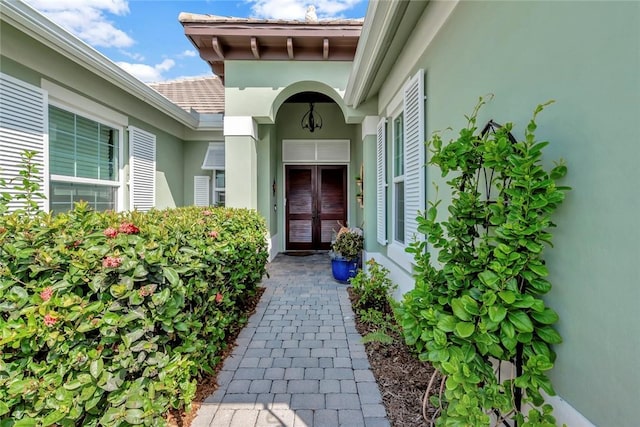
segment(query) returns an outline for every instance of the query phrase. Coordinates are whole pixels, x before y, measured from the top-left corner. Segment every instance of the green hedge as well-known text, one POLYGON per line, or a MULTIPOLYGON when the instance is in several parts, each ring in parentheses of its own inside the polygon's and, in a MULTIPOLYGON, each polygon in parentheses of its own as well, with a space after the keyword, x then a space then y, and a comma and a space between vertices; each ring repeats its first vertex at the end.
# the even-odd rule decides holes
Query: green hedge
POLYGON ((38 214, 32 217, 22 214, 4 214, 0 220, 0 417, 0 426, 71 425, 162 425, 168 408, 186 408, 194 397, 197 376, 210 372, 220 360, 226 336, 246 322, 245 303, 253 294, 264 273, 267 256, 264 220, 256 213, 248 210, 195 207, 145 213, 96 213, 79 204, 73 212, 56 215, 38 214))

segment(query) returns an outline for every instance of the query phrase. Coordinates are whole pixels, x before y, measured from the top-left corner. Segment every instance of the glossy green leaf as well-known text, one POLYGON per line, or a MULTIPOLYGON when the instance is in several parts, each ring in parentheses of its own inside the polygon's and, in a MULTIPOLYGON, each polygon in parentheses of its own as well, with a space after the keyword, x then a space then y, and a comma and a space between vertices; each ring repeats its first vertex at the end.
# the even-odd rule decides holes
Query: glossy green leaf
POLYGON ((488 287, 493 289, 497 289, 497 284, 499 280, 499 276, 492 271, 490 270, 486 270, 478 275, 478 276, 483 284, 488 287))
POLYGON ((458 322, 455 329, 454 333, 458 336, 462 338, 467 338, 473 334, 475 330, 475 326, 473 323, 467 322, 458 322))
POLYGON ((499 297, 506 303, 508 304, 512 304, 516 299, 516 293, 508 290, 504 290, 499 292, 498 293, 499 297))
POLYGON ((558 332, 550 326, 546 326, 536 329, 536 334, 544 341, 550 344, 558 344, 562 342, 562 338, 558 332))
POLYGON ((179 283, 180 279, 178 274, 174 268, 170 267, 163 267, 163 271, 164 277, 168 280, 170 284, 175 286, 179 283))
POLYGON ((489 317, 493 322, 501 322, 505 317, 507 313, 507 311, 503 306, 499 305, 494 305, 489 307, 488 311, 489 317))
POLYGON ((65 413, 55 410, 56 411, 52 411, 48 414, 42 419, 42 425, 45 426, 49 426, 56 423, 61 420, 65 417, 65 413))
POLYGON ((548 271, 546 267, 542 264, 531 264, 527 267, 537 275, 541 277, 545 277, 548 276, 548 271))
POLYGON ((534 311, 531 315, 537 322, 548 325, 556 323, 559 319, 559 317, 553 309, 549 308, 545 308, 543 312, 539 313, 534 311))
POLYGON ((515 327, 516 331, 521 332, 533 332, 534 328, 532 323, 530 319, 527 314, 523 311, 517 311, 513 312, 508 312, 508 319, 515 327))

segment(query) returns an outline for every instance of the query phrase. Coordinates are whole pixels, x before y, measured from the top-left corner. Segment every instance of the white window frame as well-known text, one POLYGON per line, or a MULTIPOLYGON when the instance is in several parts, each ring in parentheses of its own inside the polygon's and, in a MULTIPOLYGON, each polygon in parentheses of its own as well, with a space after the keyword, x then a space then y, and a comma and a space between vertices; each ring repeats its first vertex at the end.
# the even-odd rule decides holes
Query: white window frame
POLYGON ((219 193, 225 193, 225 202, 222 206, 226 206, 226 173, 225 169, 213 169, 212 172, 212 186, 211 184, 212 192, 212 197, 211 204, 215 206, 219 206, 218 203, 218 197, 219 193), (217 187, 217 181, 216 176, 217 172, 225 172, 225 187, 217 187))
MULTIPOLYGON (((404 166, 404 152, 405 148, 404 129, 404 120, 403 111, 399 110, 393 117, 391 121, 392 157, 391 175, 392 177, 392 203, 392 242, 403 247, 406 247, 405 237, 403 230, 402 240, 398 239, 397 232, 397 222, 398 218, 396 202, 397 198, 397 192, 396 187, 398 183, 405 183, 404 166), (402 116, 402 123, 400 124, 402 133, 402 138, 403 156, 402 161, 403 167, 403 171, 401 175, 396 176, 396 138, 398 130, 396 121, 402 116)), ((403 210, 403 221, 405 215, 403 210)))
MULTIPOLYGON (((105 120, 90 113, 77 108, 69 107, 68 104, 59 102, 56 100, 50 100, 48 107, 52 106, 81 117, 112 128, 118 132, 118 179, 114 181, 99 179, 52 174, 50 176, 50 188, 56 182, 71 183, 93 185, 117 187, 116 204, 116 210, 120 211, 124 210, 124 187, 125 181, 123 163, 124 136, 125 128, 116 123, 105 120)), ((47 108, 47 114, 49 114, 49 108, 47 108)))

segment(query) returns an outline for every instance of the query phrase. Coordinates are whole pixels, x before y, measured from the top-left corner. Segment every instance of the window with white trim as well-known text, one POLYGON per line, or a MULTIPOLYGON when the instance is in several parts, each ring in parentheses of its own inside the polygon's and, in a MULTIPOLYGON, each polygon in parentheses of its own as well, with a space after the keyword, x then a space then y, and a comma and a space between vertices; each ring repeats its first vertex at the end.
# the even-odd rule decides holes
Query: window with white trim
POLYGON ((49 142, 50 176, 49 206, 52 212, 63 212, 73 209, 75 202, 86 201, 92 209, 100 211, 117 209, 118 192, 120 191, 120 171, 119 158, 121 130, 115 128, 54 106, 49 105, 49 142))
POLYGON ((213 201, 214 205, 225 207, 225 170, 213 170, 214 177, 213 182, 213 201))
POLYGON ((394 213, 393 218, 393 235, 396 242, 401 243, 405 243, 405 214, 404 191, 405 180, 404 173, 404 138, 403 113, 401 113, 393 119, 392 131, 393 151, 393 209, 394 213))
POLYGON ((213 181, 211 199, 214 202, 211 204, 218 206, 225 206, 225 149, 224 142, 210 142, 201 169, 206 170, 211 170, 213 181))

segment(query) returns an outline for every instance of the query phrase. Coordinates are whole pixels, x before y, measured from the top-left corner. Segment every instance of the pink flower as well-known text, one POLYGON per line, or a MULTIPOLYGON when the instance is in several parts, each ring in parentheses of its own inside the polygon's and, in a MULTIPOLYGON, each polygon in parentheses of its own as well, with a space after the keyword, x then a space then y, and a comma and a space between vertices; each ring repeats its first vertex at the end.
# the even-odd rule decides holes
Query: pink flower
POLYGON ((44 318, 44 324, 47 326, 52 326, 56 324, 58 319, 50 314, 46 314, 44 318))
POLYGON ((150 285, 146 286, 141 287, 138 292, 141 297, 145 297, 153 294, 154 291, 154 287, 150 285))
POLYGON ((44 301, 48 301, 51 297, 53 293, 53 289, 50 287, 46 287, 41 291, 40 296, 44 301))
POLYGON ((117 236, 118 232, 115 228, 110 227, 104 230, 104 235, 108 238, 114 238, 117 236))
POLYGON ((114 257, 108 256, 103 260, 102 264, 104 268, 115 268, 119 267, 122 263, 122 258, 118 257, 114 257))
POLYGON ((119 230, 121 233, 130 234, 136 234, 140 232, 139 228, 132 223, 125 223, 127 222, 120 224, 119 230))
POLYGON ((204 216, 208 216, 212 215, 212 212, 209 210, 205 210, 202 212, 204 216))
POLYGON ((223 300, 223 296, 222 294, 218 292, 216 295, 215 299, 216 303, 220 304, 223 300))
POLYGON ((216 239, 218 236, 219 235, 217 231, 214 230, 214 231, 209 232, 208 235, 210 237, 216 239))

